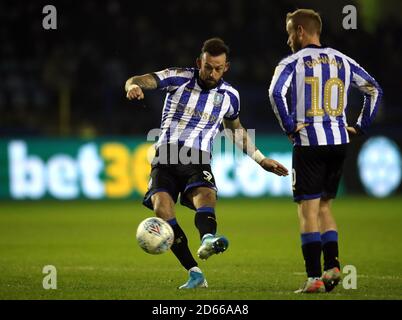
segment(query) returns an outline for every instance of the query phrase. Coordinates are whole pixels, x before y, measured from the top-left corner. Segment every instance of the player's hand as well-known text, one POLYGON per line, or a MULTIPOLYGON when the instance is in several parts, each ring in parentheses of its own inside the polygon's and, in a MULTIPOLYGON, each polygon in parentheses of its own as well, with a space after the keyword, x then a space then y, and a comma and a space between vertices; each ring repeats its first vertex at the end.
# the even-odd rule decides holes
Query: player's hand
POLYGON ((265 158, 260 162, 261 167, 265 169, 265 170, 273 173, 279 176, 287 176, 288 174, 288 170, 283 165, 273 159, 265 158))
POLYGON ((347 130, 349 134, 349 138, 352 140, 359 135, 359 132, 355 129, 357 128, 351 127, 346 127, 346 131, 347 130))
POLYGON ((297 133, 298 132, 305 127, 309 126, 309 124, 307 123, 299 123, 301 124, 297 124, 297 126, 293 134, 289 134, 288 137, 291 142, 294 143, 294 133, 297 133))
POLYGON ((353 127, 346 127, 346 130, 353 135, 357 135, 358 134, 357 130, 353 127))
POLYGON ((129 100, 133 100, 135 99, 140 100, 144 99, 144 94, 142 90, 138 85, 134 84, 133 84, 128 87, 128 88, 126 96, 129 100))
POLYGON ((309 126, 309 123, 299 123, 301 124, 297 124, 297 126, 295 132, 296 133, 298 132, 305 127, 309 126))

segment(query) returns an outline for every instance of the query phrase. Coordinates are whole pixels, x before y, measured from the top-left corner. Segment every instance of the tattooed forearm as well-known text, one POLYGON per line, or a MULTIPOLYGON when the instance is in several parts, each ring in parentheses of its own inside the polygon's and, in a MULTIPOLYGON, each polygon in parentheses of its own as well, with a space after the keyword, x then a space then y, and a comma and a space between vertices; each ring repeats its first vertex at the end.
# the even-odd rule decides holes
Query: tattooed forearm
POLYGON ((136 76, 129 78, 126 82, 125 88, 127 92, 129 86, 135 84, 142 88, 143 89, 156 89, 157 87, 157 83, 154 77, 150 74, 144 74, 146 75, 136 76))
POLYGON ((246 154, 252 154, 256 149, 256 148, 252 140, 247 131, 244 127, 240 127, 242 128, 236 129, 235 136, 235 142, 242 151, 246 154))
MULTIPOLYGON (((255 144, 254 146, 253 140, 250 136, 248 132, 241 124, 239 118, 234 120, 224 120, 224 124, 227 136, 235 143, 238 148, 248 155, 253 154, 256 149, 255 144)), ((250 131, 254 134, 254 130, 250 131)))

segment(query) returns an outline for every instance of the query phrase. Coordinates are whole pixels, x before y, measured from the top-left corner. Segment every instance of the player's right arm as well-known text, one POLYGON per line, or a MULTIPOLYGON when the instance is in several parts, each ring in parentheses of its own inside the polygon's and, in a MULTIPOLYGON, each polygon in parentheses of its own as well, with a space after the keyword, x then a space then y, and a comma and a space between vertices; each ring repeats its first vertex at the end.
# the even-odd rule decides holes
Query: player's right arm
POLYGON ((156 72, 151 73, 140 76, 135 76, 130 78, 126 82, 125 88, 127 93, 127 98, 131 100, 134 99, 143 99, 144 97, 143 90, 156 89, 164 89, 168 91, 174 91, 180 86, 189 81, 193 77, 194 73, 194 69, 190 68, 168 68, 163 70, 156 72))
POLYGON ((152 74, 146 74, 144 75, 138 76, 134 76, 128 79, 125 84, 126 96, 129 100, 137 99, 140 100, 144 98, 143 88, 144 89, 146 90, 151 89, 156 89, 157 87, 157 82, 154 75, 152 74))
POLYGON ((292 116, 290 115, 288 105, 286 99, 286 95, 292 79, 294 73, 297 60, 287 59, 283 59, 276 68, 270 85, 269 92, 269 96, 272 107, 275 114, 283 131, 288 135, 293 135, 296 131, 297 125, 294 120, 292 116))

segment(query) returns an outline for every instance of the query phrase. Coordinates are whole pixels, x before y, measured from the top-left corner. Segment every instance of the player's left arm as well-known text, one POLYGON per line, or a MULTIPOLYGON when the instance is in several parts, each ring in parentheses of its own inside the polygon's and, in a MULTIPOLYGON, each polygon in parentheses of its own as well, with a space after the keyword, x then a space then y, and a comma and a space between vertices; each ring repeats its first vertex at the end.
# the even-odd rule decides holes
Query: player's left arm
POLYGON ((377 112, 378 108, 382 95, 382 90, 380 86, 375 79, 360 66, 356 63, 350 63, 352 72, 353 73, 352 82, 364 95, 364 101, 362 109, 359 117, 356 123, 353 127, 347 127, 348 131, 353 134, 364 134, 373 121, 377 112))
POLYGON ((263 168, 267 171, 274 173, 280 176, 284 176, 288 175, 288 170, 281 164, 275 160, 266 157, 257 149, 249 135, 247 131, 242 125, 240 121, 239 117, 233 119, 224 119, 223 122, 225 128, 226 133, 236 145, 240 149, 249 156, 255 161, 263 168))

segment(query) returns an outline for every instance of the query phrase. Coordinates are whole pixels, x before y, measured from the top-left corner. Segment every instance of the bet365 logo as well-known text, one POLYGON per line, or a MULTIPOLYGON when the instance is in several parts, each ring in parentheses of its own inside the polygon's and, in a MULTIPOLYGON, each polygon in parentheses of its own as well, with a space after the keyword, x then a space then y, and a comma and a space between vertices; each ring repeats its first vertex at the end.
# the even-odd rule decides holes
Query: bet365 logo
POLYGON ((48 196, 63 200, 75 199, 81 197, 92 199, 111 198, 121 198, 130 197, 135 191, 143 195, 147 190, 147 184, 151 167, 147 157, 151 144, 147 143, 140 144, 133 148, 122 143, 114 142, 90 142, 82 144, 79 140, 76 144, 55 145, 50 143, 44 144, 27 143, 21 140, 12 140, 7 145, 9 173, 9 188, 10 196, 15 199, 38 199, 48 196))

